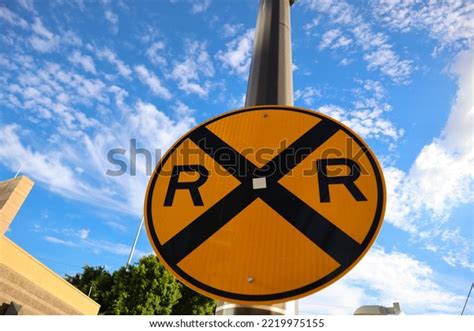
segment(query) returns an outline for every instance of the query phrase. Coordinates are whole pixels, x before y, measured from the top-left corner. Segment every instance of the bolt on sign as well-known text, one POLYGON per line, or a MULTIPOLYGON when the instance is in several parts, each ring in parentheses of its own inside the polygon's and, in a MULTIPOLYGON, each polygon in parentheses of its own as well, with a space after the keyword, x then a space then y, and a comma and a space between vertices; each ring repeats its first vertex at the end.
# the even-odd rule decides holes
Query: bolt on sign
POLYGON ((320 113, 295 107, 279 106, 262 106, 238 110, 223 114, 196 127, 177 141, 159 162, 148 184, 145 202, 145 222, 149 238, 159 258, 175 276, 188 286, 205 295, 219 299, 243 304, 281 302, 308 295, 333 283, 356 265, 373 243, 381 227, 385 204, 385 185, 380 165, 366 143, 346 126, 320 113))

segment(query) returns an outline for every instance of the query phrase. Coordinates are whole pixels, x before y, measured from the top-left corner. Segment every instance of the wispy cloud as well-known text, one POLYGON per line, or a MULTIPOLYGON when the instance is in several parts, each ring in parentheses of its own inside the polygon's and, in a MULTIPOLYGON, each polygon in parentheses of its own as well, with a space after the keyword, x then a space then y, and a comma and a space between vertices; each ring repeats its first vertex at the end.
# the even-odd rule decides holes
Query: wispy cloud
POLYGON ((243 78, 247 78, 250 66, 253 43, 255 31, 254 29, 248 29, 244 34, 234 39, 228 43, 226 43, 226 50, 221 50, 217 53, 216 57, 221 61, 224 67, 230 69, 232 73, 236 74, 243 78))
POLYGON ((306 35, 309 36, 316 34, 313 32, 314 28, 318 26, 320 23, 320 17, 316 17, 311 20, 312 21, 303 25, 303 30, 304 30, 306 35))
POLYGON ((36 180, 46 185, 52 191, 67 197, 85 201, 90 201, 97 200, 98 205, 102 200, 102 203, 107 204, 112 208, 119 208, 119 203, 113 199, 107 191, 88 184, 78 179, 78 174, 69 166, 64 161, 60 153, 56 151, 45 153, 37 152, 22 144, 18 132, 21 129, 16 125, 8 125, 0 128, 0 159, 2 163, 8 166, 12 169, 18 169, 22 164, 24 172, 36 180), (61 173, 61 176, 56 175, 61 173), (95 198, 91 199, 92 195, 95 198))
POLYGON ((77 244, 69 240, 65 240, 52 236, 46 236, 45 235, 44 240, 50 243, 57 244, 70 247, 77 247, 77 244))
POLYGON ((299 303, 301 314, 343 314, 352 315, 357 307, 364 305, 378 305, 391 306, 393 302, 400 302, 403 313, 408 314, 446 313, 458 313, 465 297, 456 294, 446 288, 439 281, 431 266, 407 254, 395 250, 390 252, 380 247, 374 247, 369 252, 353 270, 341 280, 316 294, 303 299, 299 303))
POLYGON ((32 30, 36 33, 30 39, 31 46, 35 49, 40 52, 46 53, 54 51, 58 48, 60 40, 59 36, 56 35, 47 29, 43 24, 40 18, 36 17, 32 26, 32 30))
POLYGON ((324 33, 321 39, 321 41, 319 47, 320 50, 323 50, 327 48, 334 49, 345 47, 351 44, 352 40, 346 36, 342 35, 341 31, 338 29, 333 29, 324 33))
POLYGON ((243 27, 243 24, 233 24, 225 23, 222 27, 222 29, 224 37, 233 37, 239 33, 243 27))
POLYGON ((146 54, 151 63, 157 66, 164 66, 168 63, 167 62, 164 56, 159 53, 165 49, 165 45, 164 42, 160 41, 156 42, 155 42, 147 49, 146 54))
POLYGON ((474 4, 470 1, 401 1, 378 0, 370 2, 374 15, 385 25, 397 31, 407 32, 414 29, 426 30, 434 38, 440 41, 440 47, 454 46, 459 47, 468 46, 473 41, 474 35, 474 26, 472 18, 474 17, 474 4))
POLYGON ((91 56, 81 54, 79 51, 74 51, 68 58, 69 61, 75 65, 79 66, 86 71, 91 73, 96 74, 96 68, 93 60, 91 56))
POLYGON ((302 100, 307 106, 312 106, 316 98, 322 97, 321 96, 321 92, 317 89, 313 87, 305 87, 305 88, 301 90, 299 89, 295 91, 294 96, 296 101, 302 100))
POLYGON ((107 48, 102 48, 104 49, 97 49, 96 54, 97 57, 101 60, 105 60, 115 66, 119 74, 123 76, 123 77, 130 78, 132 71, 129 66, 122 61, 113 51, 107 48))
MULTIPOLYGON (((398 129, 395 124, 386 117, 386 114, 392 110, 392 106, 385 102, 386 91, 380 82, 371 80, 363 80, 365 81, 356 80, 358 87, 353 89, 352 93, 355 97, 350 108, 334 104, 328 104, 318 107, 318 111, 326 114, 342 122, 347 125, 364 138, 389 139, 391 147, 393 142, 398 140, 404 133, 404 129, 398 129)), ((305 96, 302 91, 301 94, 300 98, 305 96)))
POLYGON ((165 87, 163 85, 157 76, 151 72, 143 65, 139 65, 134 68, 140 80, 149 87, 154 94, 161 97, 166 100, 169 100, 172 96, 169 90, 165 87))
POLYGON ((0 96, 0 103, 13 110, 22 109, 30 114, 30 120, 34 122, 43 121, 43 125, 55 123, 55 128, 60 132, 76 138, 80 136, 84 129, 90 128, 97 124, 96 120, 88 116, 78 108, 82 105, 90 105, 96 103, 107 103, 109 98, 105 83, 98 79, 89 79, 71 70, 66 70, 59 65, 48 62, 43 66, 37 66, 26 57, 16 60, 16 66, 10 67, 6 70, 16 70, 15 79, 10 81, 9 85, 0 96))
POLYGON ((30 12, 35 13, 36 12, 34 6, 33 0, 16 0, 20 6, 24 8, 26 10, 30 12))
MULTIPOLYGON (((100 240, 89 238, 89 233, 90 231, 82 229, 78 231, 68 228, 59 230, 57 229, 40 229, 39 232, 51 232, 56 233, 56 236, 46 235, 43 237, 45 241, 54 244, 82 250, 88 250, 95 254, 107 253, 122 256, 126 256, 130 253, 131 245, 104 240, 100 240), (65 238, 64 239, 58 238, 58 234, 65 238)), ((135 256, 139 258, 147 254, 137 248, 135 251, 135 256)))
MULTIPOLYGON (((316 0, 302 0, 301 4, 317 13, 326 15, 331 24, 337 27, 327 31, 323 36, 319 46, 321 50, 328 48, 332 48, 347 47, 352 44, 357 45, 363 53, 363 58, 367 63, 368 70, 376 70, 391 78, 394 82, 400 84, 409 82, 413 69, 412 61, 407 59, 401 59, 399 55, 394 51, 393 46, 386 35, 380 32, 375 32, 373 27, 354 6, 344 1, 340 1, 330 0, 321 2, 316 0), (347 37, 350 33, 353 37, 347 37)), ((311 25, 306 28, 309 32, 315 25, 311 25)))
POLYGON ((186 55, 183 60, 175 63, 169 77, 178 82, 178 88, 188 94, 195 94, 203 98, 207 97, 211 88, 211 83, 207 78, 214 77, 214 66, 210 57, 207 51, 207 46, 205 42, 191 41, 186 41, 186 55))
POLYGON ((0 19, 2 19, 7 22, 11 25, 16 26, 18 26, 24 29, 28 29, 28 23, 22 18, 7 8, 3 6, 0 6, 0 19))
POLYGON ((118 15, 114 13, 111 9, 107 9, 105 12, 105 17, 106 19, 110 24, 111 29, 114 34, 118 33, 118 27, 119 19, 118 15))
POLYGON ((84 240, 88 238, 90 231, 91 230, 86 229, 82 229, 80 230, 79 231, 79 235, 80 239, 84 240))
POLYGON ((211 4, 211 0, 190 0, 191 4, 191 12, 194 14, 196 14, 204 12, 208 9, 211 4))
POLYGON ((472 60, 474 53, 474 48, 460 53, 452 71, 458 76, 458 90, 456 99, 445 127, 440 136, 427 145, 423 147, 409 171, 405 172, 394 167, 388 167, 385 171, 388 184, 388 200, 386 218, 391 224, 409 233, 415 238, 422 241, 428 249, 438 250, 440 254, 445 254, 445 261, 454 265, 460 265, 474 270, 474 265, 470 259, 473 248, 472 238, 464 237, 457 228, 449 225, 448 220, 455 207, 474 201, 473 185, 474 181, 474 150, 473 146, 474 136, 474 105, 472 96, 474 77, 474 64, 472 60))
MULTIPOLYGON (((119 84, 119 80, 105 83, 102 79, 108 80, 107 74, 97 70, 96 63, 84 59, 84 53, 73 51, 70 60, 77 63, 80 68, 96 69, 96 79, 86 78, 72 66, 65 66, 19 54, 4 61, 0 57, 1 79, 5 83, 0 93, 0 105, 21 117, 27 117, 27 124, 4 124, 0 129, 0 163, 12 169, 17 169, 26 160, 24 172, 40 184, 65 197, 136 215, 142 214, 142 203, 147 182, 145 163, 137 162, 137 176, 130 177, 128 173, 119 178, 107 176, 106 171, 112 166, 107 160, 107 151, 119 147, 129 149, 131 138, 136 138, 139 144, 155 154, 155 150, 164 151, 182 134, 196 124, 191 111, 187 112, 185 103, 179 103, 179 113, 167 115, 149 103, 130 97, 130 93, 119 84), (29 122, 42 127, 34 136, 25 128, 29 122)), ((111 63, 126 77, 131 76, 132 70, 109 49, 100 49, 97 57, 111 63)), ((137 67, 138 72, 156 91, 168 97, 169 90, 160 90, 154 75, 145 68, 137 67)))

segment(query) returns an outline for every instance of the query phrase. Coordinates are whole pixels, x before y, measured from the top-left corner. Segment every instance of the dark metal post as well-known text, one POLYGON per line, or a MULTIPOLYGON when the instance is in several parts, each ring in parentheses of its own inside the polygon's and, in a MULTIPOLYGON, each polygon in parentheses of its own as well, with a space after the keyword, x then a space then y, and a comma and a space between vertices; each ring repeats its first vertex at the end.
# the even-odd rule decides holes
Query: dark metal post
POLYGON ((290 7, 293 1, 289 0, 260 0, 260 6, 257 21, 252 59, 247 90, 245 107, 259 105, 293 105, 293 89, 292 66, 291 40, 290 7))
MULTIPOLYGON (((256 27, 254 45, 246 97, 245 107, 260 105, 293 105, 293 90, 292 67, 290 11, 290 7, 295 0, 260 0, 260 4, 256 27)), ((219 301, 216 310, 216 315, 293 315, 297 313, 297 302, 295 301, 271 305, 239 305, 219 301)))

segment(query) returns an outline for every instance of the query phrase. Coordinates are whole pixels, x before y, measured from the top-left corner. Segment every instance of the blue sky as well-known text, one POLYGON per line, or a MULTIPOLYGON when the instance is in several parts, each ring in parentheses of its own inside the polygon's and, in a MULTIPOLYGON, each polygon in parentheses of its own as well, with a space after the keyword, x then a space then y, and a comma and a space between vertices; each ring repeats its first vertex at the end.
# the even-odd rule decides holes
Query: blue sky
MULTIPOLYGON (((121 2, 0 0, 0 180, 11 178, 20 167, 37 184, 6 235, 59 274, 78 272, 84 264, 103 265, 112 270, 124 265, 140 219, 147 180, 143 156, 137 159, 137 175, 107 176, 106 170, 117 170, 107 160, 107 152, 113 148, 124 148, 127 152, 123 159, 129 165, 130 139, 136 139, 138 148, 164 151, 183 133, 208 118, 243 105, 250 60, 258 1, 189 0, 121 2)), ((361 304, 390 304, 398 300, 406 313, 460 313, 473 276, 473 196, 474 162, 473 139, 474 5, 468 1, 450 1, 444 3, 382 0, 345 2, 301 0, 292 9, 292 25, 295 105, 321 111, 344 122, 366 139, 383 165, 388 194, 385 222, 376 243, 366 257, 344 278, 328 288, 299 302, 301 313, 351 314, 361 304)), ((146 235, 142 232, 135 257, 153 252, 146 235)), ((466 313, 474 313, 472 301, 466 313)))

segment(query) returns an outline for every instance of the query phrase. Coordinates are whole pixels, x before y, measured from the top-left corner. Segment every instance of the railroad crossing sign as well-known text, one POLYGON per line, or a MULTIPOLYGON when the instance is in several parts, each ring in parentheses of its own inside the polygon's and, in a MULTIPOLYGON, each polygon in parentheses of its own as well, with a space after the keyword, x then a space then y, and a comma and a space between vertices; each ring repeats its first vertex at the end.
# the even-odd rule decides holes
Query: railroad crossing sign
POLYGON ((180 138, 159 162, 148 184, 145 202, 145 222, 150 240, 158 257, 176 277, 190 287, 207 296, 239 303, 275 303, 302 297, 330 285, 354 267, 368 250, 375 239, 381 226, 385 207, 385 187, 381 169, 374 155, 360 137, 344 125, 320 113, 293 107, 279 106, 262 106, 238 110, 221 115, 198 126, 180 138))

